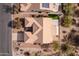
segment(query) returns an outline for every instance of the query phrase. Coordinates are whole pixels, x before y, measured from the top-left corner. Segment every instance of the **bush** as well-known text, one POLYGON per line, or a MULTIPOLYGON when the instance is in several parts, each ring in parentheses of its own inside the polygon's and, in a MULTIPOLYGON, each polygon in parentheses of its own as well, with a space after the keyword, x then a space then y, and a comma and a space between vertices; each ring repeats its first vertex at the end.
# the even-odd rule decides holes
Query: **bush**
POLYGON ((53 41, 53 43, 52 47, 54 51, 58 51, 60 48, 59 42, 57 41, 53 41))
POLYGON ((20 50, 19 49, 19 47, 15 47, 16 51, 20 50))
POLYGON ((20 21, 20 17, 19 19, 18 17, 14 19, 13 24, 13 28, 20 29, 22 26, 22 22, 20 21))
POLYGON ((72 16, 69 15, 64 17, 63 26, 66 27, 70 27, 70 26, 72 23, 72 16))
POLYGON ((15 3, 13 6, 13 12, 11 13, 16 14, 20 12, 20 4, 18 3, 19 4, 15 3))
POLYGON ((28 52, 24 52, 25 57, 26 56, 30 56, 30 53, 28 52))

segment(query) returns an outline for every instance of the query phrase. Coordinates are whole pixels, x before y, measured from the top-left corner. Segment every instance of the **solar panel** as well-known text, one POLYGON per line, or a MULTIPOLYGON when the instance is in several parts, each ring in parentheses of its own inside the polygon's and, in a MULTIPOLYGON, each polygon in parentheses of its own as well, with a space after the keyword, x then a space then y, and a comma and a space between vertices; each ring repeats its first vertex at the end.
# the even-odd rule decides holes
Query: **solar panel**
POLYGON ((49 3, 44 3, 43 2, 42 7, 49 8, 49 3))

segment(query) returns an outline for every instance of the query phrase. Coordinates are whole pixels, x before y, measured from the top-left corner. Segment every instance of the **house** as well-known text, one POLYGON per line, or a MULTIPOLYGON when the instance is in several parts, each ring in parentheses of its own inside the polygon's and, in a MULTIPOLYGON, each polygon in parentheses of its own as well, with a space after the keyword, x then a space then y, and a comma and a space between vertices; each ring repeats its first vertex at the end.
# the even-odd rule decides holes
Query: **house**
POLYGON ((21 43, 21 41, 24 43, 28 43, 32 44, 37 43, 46 44, 54 42, 52 41, 58 38, 57 37, 55 37, 59 35, 58 30, 58 19, 56 20, 53 19, 48 17, 31 17, 33 16, 28 17, 27 15, 25 17, 25 14, 31 14, 29 15, 33 14, 36 15, 41 15, 41 12, 40 11, 45 12, 43 11, 50 12, 51 11, 55 13, 56 12, 58 12, 59 8, 59 4, 51 3, 27 3, 23 4, 20 4, 21 8, 20 9, 23 17, 23 14, 25 19, 25 24, 24 31, 20 33, 17 34, 20 34, 16 36, 19 36, 15 39, 17 40, 15 41, 20 40, 21 43), (39 11, 39 14, 38 13, 39 11), (23 41, 22 40, 23 38, 23 41))

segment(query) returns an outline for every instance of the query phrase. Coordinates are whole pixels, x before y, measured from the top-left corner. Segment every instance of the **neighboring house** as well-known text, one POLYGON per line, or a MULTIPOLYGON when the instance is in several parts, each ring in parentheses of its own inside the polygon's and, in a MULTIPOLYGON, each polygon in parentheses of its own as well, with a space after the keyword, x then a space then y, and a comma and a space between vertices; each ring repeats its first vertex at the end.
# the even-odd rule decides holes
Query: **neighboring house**
POLYGON ((57 12, 59 9, 59 4, 53 3, 41 3, 40 5, 40 9, 45 10, 49 10, 55 12, 57 12))
POLYGON ((20 10, 23 11, 30 11, 28 12, 33 11, 37 11, 39 10, 46 11, 44 10, 56 12, 59 10, 59 5, 61 4, 57 3, 29 3, 25 4, 20 4, 21 8, 20 10))

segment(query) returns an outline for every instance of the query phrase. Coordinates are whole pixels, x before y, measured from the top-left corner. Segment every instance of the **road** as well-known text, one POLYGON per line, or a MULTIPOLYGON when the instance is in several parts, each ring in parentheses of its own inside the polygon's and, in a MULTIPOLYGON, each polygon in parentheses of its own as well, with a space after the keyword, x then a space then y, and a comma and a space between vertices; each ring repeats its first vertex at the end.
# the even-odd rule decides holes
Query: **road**
MULTIPOLYGON (((11 14, 9 13, 3 12, 3 5, 4 5, 6 4, 1 4, 0 2, 0 56, 8 56, 12 55, 11 48, 11 41, 12 37, 11 33, 12 35, 11 28, 9 27, 8 26, 9 21, 11 21, 11 14)), ((11 4, 7 4, 5 5, 9 5, 11 4)))

